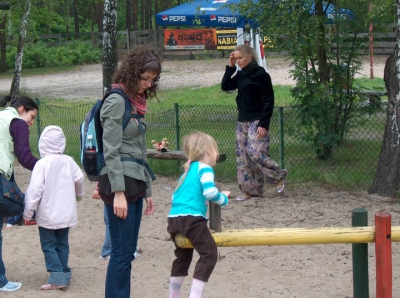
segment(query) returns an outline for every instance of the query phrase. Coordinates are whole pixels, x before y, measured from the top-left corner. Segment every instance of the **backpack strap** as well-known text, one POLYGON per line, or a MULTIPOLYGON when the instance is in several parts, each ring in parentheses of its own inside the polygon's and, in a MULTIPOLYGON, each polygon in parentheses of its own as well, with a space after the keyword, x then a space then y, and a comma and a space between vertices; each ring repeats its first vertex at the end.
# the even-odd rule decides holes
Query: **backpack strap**
POLYGON ((133 157, 121 157, 121 161, 130 161, 135 162, 145 167, 149 174, 152 179, 152 181, 156 180, 155 176, 152 170, 149 165, 145 160, 133 157))
POLYGON ((122 126, 124 130, 125 129, 129 122, 131 118, 135 118, 137 121, 140 133, 143 134, 145 133, 143 125, 139 118, 143 118, 143 116, 142 116, 137 113, 133 113, 132 115, 132 107, 129 98, 128 98, 123 90, 117 88, 113 88, 105 95, 104 99, 113 93, 116 93, 123 97, 125 101, 125 111, 123 117, 123 122, 122 126))

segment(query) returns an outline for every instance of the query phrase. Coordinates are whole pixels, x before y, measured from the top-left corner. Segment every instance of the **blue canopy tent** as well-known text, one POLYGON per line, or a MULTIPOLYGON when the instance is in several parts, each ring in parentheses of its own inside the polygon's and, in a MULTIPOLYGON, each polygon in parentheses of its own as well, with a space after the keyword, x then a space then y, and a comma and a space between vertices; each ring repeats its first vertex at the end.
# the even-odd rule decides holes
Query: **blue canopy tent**
MULTIPOLYGON (((239 4, 241 0, 194 0, 156 14, 156 21, 159 26, 189 26, 202 27, 237 28, 237 44, 244 44, 243 31, 247 23, 252 28, 258 27, 256 22, 245 17, 238 12, 230 9, 228 4, 239 4)), ((262 48, 259 44, 260 36, 252 29, 250 34, 252 43, 250 44, 256 51, 260 65, 266 68, 265 60, 262 48)))
POLYGON ((159 26, 197 26, 212 27, 235 28, 243 28, 247 22, 253 27, 257 25, 252 21, 247 19, 238 12, 230 10, 228 6, 230 4, 239 4, 241 0, 194 0, 156 14, 156 21, 159 26))
MULTIPOLYGON (((323 9, 325 14, 327 18, 327 23, 331 24, 335 24, 335 19, 349 19, 353 20, 354 19, 354 15, 352 11, 347 9, 338 7, 331 3, 329 3, 323 2, 323 9)), ((310 14, 315 14, 315 3, 313 3, 310 10, 310 14)))
MULTIPOLYGON (((230 10, 229 4, 239 4, 242 0, 194 0, 156 14, 156 21, 158 25, 163 26, 218 27, 223 28, 237 28, 237 44, 244 44, 244 29, 247 23, 252 28, 258 28, 257 21, 248 19, 237 11, 230 10)), ((323 3, 325 13, 328 19, 327 23, 334 23, 335 18, 349 17, 351 19, 355 18, 350 10, 338 8, 332 4, 323 3)), ((251 29, 250 37, 251 41, 250 45, 255 49, 258 56, 259 64, 266 68, 262 44, 260 44, 260 35, 256 33, 256 30, 251 29)), ((315 14, 315 6, 310 7, 310 14, 315 14)), ((256 0, 252 3, 258 2, 256 0)))

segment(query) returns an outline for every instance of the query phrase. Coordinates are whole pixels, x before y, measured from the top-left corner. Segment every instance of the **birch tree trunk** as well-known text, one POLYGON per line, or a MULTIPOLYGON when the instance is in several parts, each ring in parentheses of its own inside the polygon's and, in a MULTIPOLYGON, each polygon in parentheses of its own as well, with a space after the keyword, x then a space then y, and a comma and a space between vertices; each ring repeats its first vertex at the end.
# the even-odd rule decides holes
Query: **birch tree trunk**
POLYGON ((368 192, 388 197, 395 198, 400 196, 400 50, 400 0, 396 0, 397 7, 396 42, 395 52, 387 60, 385 65, 384 76, 385 86, 388 93, 388 97, 387 118, 380 158, 374 180, 368 192))
POLYGON ((15 95, 19 94, 20 90, 20 84, 22 67, 23 57, 23 53, 26 35, 29 18, 31 4, 31 0, 25 0, 24 10, 21 18, 20 27, 20 33, 17 50, 15 64, 15 71, 10 90, 10 95, 15 95))
POLYGON ((113 74, 118 65, 117 46, 117 16, 118 0, 105 0, 104 5, 103 30, 102 58, 103 87, 103 94, 111 87, 113 74))

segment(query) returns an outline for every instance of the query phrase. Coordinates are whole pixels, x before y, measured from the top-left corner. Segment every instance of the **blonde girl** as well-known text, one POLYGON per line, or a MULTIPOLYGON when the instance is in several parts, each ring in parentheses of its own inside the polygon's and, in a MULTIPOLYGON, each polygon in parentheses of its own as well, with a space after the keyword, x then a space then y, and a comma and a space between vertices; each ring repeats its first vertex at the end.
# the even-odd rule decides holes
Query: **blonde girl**
POLYGON ((220 192, 215 185, 213 168, 216 164, 218 157, 218 148, 216 142, 210 135, 200 132, 195 132, 184 137, 183 144, 183 151, 189 159, 184 166, 185 171, 179 180, 179 183, 172 196, 172 205, 168 217, 168 230, 175 245, 175 253, 176 259, 173 261, 170 280, 170 298, 179 297, 181 287, 184 277, 188 275, 188 270, 192 261, 194 249, 199 253, 200 257, 196 264, 190 294, 190 298, 194 298, 201 297, 203 289, 211 274, 216 264, 218 255, 216 244, 207 226, 207 214, 208 200, 224 207, 228 202, 228 197, 231 191, 224 191, 220 192), (194 248, 190 249, 184 249, 180 248, 176 245, 175 238, 178 233, 182 234, 192 242, 194 248))

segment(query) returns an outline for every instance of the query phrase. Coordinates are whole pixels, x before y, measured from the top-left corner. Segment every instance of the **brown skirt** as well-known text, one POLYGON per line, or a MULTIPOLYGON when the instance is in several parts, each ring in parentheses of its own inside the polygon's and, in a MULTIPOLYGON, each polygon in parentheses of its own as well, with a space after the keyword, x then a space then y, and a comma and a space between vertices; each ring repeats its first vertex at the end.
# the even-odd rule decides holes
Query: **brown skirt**
MULTIPOLYGON (((129 203, 133 202, 140 198, 144 198, 146 194, 147 185, 144 181, 138 180, 130 177, 124 176, 125 188, 124 194, 126 198, 129 203)), ((108 174, 106 174, 101 176, 98 184, 99 190, 99 194, 102 200, 108 205, 113 206, 114 193, 111 190, 111 186, 108 178, 108 174)))

